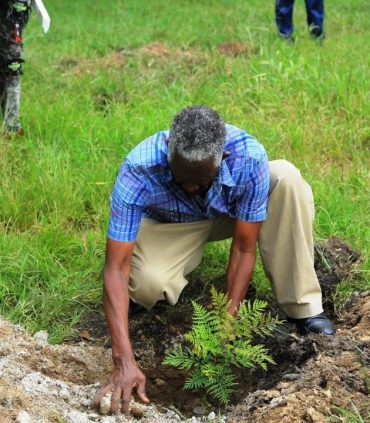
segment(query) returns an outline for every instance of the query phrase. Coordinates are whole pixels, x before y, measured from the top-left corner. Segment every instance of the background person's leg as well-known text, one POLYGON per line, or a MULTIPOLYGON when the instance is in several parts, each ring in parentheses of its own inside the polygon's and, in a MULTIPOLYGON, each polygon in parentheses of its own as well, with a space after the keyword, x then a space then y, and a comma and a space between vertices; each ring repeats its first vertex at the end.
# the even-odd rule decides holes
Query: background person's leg
POLYGON ((311 34, 314 38, 318 38, 322 37, 324 33, 323 29, 324 9, 324 0, 305 0, 307 15, 307 23, 311 34))
POLYGON ((171 305, 176 303, 182 290, 188 282, 185 277, 198 266, 202 258, 202 253, 213 224, 212 220, 190 223, 160 223, 150 219, 143 218, 133 254, 129 290, 129 295, 132 300, 148 309, 152 308, 158 300, 167 300, 171 305))
POLYGON ((8 9, 2 11, 1 15, 0 36, 1 45, 0 46, 0 62, 2 74, 6 77, 7 83, 1 98, 1 104, 3 116, 5 122, 8 130, 12 131, 21 132, 21 126, 19 118, 20 102, 20 81, 22 73, 23 55, 22 33, 29 19, 31 8, 31 1, 23 3, 11 2, 7 5, 8 9))
POLYGON ((287 316, 295 318, 304 318, 316 315, 323 312, 321 290, 314 268, 314 249, 312 227, 314 216, 314 207, 312 191, 309 185, 305 182, 297 168, 285 160, 270 161, 271 182, 269 198, 268 215, 267 219, 262 225, 259 240, 259 247, 266 274, 269 278, 278 303, 287 316))
POLYGON ((12 75, 9 79, 6 89, 6 95, 4 96, 3 113, 5 122, 8 129, 12 131, 16 131, 21 130, 21 124, 19 119, 20 101, 20 90, 21 92, 20 83, 20 75, 12 75))
POLYGON ((276 23, 279 31, 282 36, 291 36, 293 32, 294 28, 293 23, 293 12, 294 0, 275 0, 275 13, 276 23))

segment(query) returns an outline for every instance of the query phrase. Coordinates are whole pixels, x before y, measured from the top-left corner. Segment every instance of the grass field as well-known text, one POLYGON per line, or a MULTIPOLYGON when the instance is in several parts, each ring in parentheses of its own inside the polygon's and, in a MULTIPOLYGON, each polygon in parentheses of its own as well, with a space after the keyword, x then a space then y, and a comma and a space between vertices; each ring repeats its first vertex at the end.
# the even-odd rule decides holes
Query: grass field
MULTIPOLYGON (((133 146, 156 131, 168 128, 176 111, 190 104, 205 104, 215 109, 229 122, 246 130, 265 145, 271 159, 286 158, 299 167, 315 192, 316 210, 315 236, 319 240, 336 234, 365 255, 360 278, 351 284, 345 281, 340 285, 340 296, 348 295, 351 291, 369 288, 369 153, 370 147, 369 68, 370 10, 367 0, 339 0, 327 3, 326 26, 327 39, 322 43, 311 41, 306 29, 304 1, 297 1, 295 9, 296 43, 290 46, 277 38, 272 3, 255 0, 175 0, 129 0, 100 2, 65 0, 61 2, 44 1, 52 18, 51 31, 45 36, 34 13, 24 35, 26 64, 22 84, 22 121, 25 132, 24 139, 0 140, 0 313, 32 330, 47 329, 55 343, 67 336, 84 313, 101 312, 102 270, 110 194, 121 160, 133 146), (248 43, 251 53, 232 57, 220 54, 217 46, 230 41, 248 43)), ((227 257, 227 243, 208 247, 199 275, 206 281, 224 274, 227 257)), ((266 292, 266 282, 260 264, 255 275, 256 283, 266 292)))

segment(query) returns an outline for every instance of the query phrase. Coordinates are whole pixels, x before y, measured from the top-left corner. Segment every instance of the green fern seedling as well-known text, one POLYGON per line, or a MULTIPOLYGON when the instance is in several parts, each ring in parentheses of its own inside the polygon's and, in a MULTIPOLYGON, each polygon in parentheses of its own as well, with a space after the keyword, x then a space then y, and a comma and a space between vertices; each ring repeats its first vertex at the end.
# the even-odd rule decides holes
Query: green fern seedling
POLYGON ((264 346, 258 344, 254 345, 252 340, 256 336, 266 337, 270 335, 274 329, 280 322, 264 311, 267 305, 265 301, 258 300, 241 304, 236 317, 232 316, 228 311, 229 302, 226 294, 217 292, 213 286, 211 290, 212 300, 212 306, 210 311, 193 300, 193 325, 191 331, 184 335, 188 345, 180 345, 174 348, 165 358, 163 363, 181 369, 186 369, 189 375, 185 382, 184 388, 192 390, 202 389, 222 403, 227 404, 237 383, 234 373, 237 367, 255 368, 260 367, 266 371, 268 363, 275 364, 264 346))

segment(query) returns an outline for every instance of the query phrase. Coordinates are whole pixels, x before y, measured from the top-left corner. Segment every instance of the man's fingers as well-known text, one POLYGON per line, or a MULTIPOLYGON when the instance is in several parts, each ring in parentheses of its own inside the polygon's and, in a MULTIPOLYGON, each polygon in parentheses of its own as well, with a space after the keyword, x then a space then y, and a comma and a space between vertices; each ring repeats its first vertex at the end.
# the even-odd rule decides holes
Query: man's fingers
POLYGON ((97 408, 99 408, 101 399, 110 391, 112 387, 111 383, 109 383, 103 387, 99 392, 95 398, 93 402, 93 406, 97 408))
POLYGON ((122 391, 120 387, 116 387, 113 392, 112 394, 111 401, 111 410, 113 414, 118 414, 119 409, 121 400, 122 391))
POLYGON ((131 398, 132 386, 130 386, 130 388, 124 391, 123 395, 122 410, 124 414, 128 414, 129 410, 129 407, 131 398))
POLYGON ((140 382, 137 386, 137 394, 140 400, 145 403, 149 403, 150 401, 148 397, 146 396, 145 385, 145 378, 144 380, 140 382))

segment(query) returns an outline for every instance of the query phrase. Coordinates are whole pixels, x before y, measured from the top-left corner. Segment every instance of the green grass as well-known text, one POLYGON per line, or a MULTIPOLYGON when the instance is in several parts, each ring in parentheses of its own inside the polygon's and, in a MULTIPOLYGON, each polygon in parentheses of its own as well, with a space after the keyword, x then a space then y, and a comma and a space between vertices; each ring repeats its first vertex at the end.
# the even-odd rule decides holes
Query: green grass
POLYGON ((331 413, 329 419, 328 417, 328 422, 333 422, 354 423, 365 423, 370 421, 370 412, 365 410, 369 404, 363 404, 364 411, 359 410, 354 403, 351 403, 351 410, 347 410, 340 407, 334 406, 333 409, 334 414, 331 413))
MULTIPOLYGON (((258 0, 148 1, 131 0, 96 2, 66 0, 62 2, 46 2, 52 21, 50 33, 44 36, 35 13, 24 34, 26 63, 22 86, 22 120, 26 136, 21 140, 0 140, 0 313, 32 330, 48 329, 54 342, 62 340, 85 312, 101 310, 101 280, 110 192, 122 159, 133 146, 156 131, 167 128, 177 110, 191 104, 205 104, 218 110, 225 120, 246 130, 264 144, 271 159, 285 158, 294 162, 314 189, 317 212, 314 234, 321 240, 336 234, 366 256, 361 271, 362 277, 353 289, 369 288, 369 244, 368 177, 370 144, 369 109, 369 9, 366 0, 339 0, 333 5, 327 4, 326 28, 327 38, 323 44, 312 42, 306 32, 304 2, 297 2, 295 10, 296 45, 287 45, 277 38, 272 4, 258 0), (254 50, 250 56, 226 57, 219 54, 216 46, 225 41, 247 42, 254 50), (153 42, 164 44, 170 49, 168 55, 160 57, 143 54, 140 49, 153 42), (126 51, 120 67, 109 61, 113 51, 126 51)), ((227 242, 208 247, 200 273, 205 282, 223 276, 227 259, 227 242)), ((259 263, 255 278, 263 294, 268 289, 259 263)))

